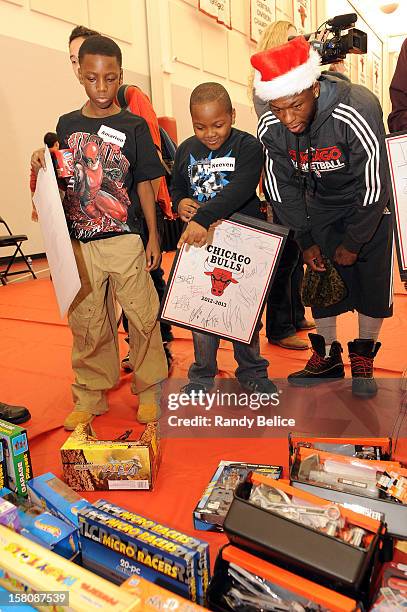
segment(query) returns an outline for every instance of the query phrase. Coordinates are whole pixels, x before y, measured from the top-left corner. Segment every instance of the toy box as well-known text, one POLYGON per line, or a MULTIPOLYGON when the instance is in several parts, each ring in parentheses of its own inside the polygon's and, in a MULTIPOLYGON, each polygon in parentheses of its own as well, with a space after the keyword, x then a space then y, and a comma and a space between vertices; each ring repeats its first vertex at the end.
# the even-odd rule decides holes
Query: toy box
POLYGON ((386 530, 382 523, 295 488, 281 481, 273 481, 260 474, 254 473, 238 487, 224 524, 225 532, 230 542, 268 558, 289 570, 315 581, 352 598, 363 598, 365 604, 372 595, 371 588, 380 568, 380 551, 386 530))
POLYGON ((31 540, 68 559, 73 559, 79 554, 79 544, 78 529, 58 518, 48 512, 44 512, 38 507, 34 505, 26 498, 20 497, 7 489, 0 490, 1 501, 7 501, 15 507, 17 514, 19 524, 17 530, 20 534, 31 540))
POLYGON ((27 496, 27 488, 26 483, 32 476, 32 469, 26 429, 2 420, 0 420, 0 439, 2 443, 6 466, 7 474, 8 487, 20 495, 27 496))
POLYGON ((169 611, 173 610, 177 612, 196 612, 200 611, 204 612, 206 608, 178 596, 171 592, 137 576, 131 576, 123 583, 120 588, 136 595, 140 601, 140 610, 145 611, 152 610, 156 611, 158 610, 169 611))
POLYGON ((229 545, 222 548, 219 553, 215 564, 214 575, 211 581, 208 593, 208 604, 211 610, 226 612, 243 609, 248 612, 257 612, 261 610, 317 610, 321 612, 353 612, 360 609, 356 600, 349 598, 257 557, 235 547, 229 545))
POLYGON ((3 446, 3 440, 0 439, 0 489, 4 487, 8 487, 8 482, 7 471, 6 460, 4 451, 3 446))
POLYGON ((21 591, 38 596, 38 592, 53 596, 53 606, 35 603, 35 608, 47 612, 51 610, 62 612, 102 612, 129 612, 135 610, 142 610, 138 598, 79 566, 47 550, 41 546, 10 530, 0 525, 0 585, 10 591, 21 591))
POLYGON ((206 591, 209 581, 210 568, 209 553, 209 545, 203 541, 178 531, 168 526, 158 523, 151 519, 138 515, 105 500, 101 499, 93 505, 102 511, 133 525, 137 526, 164 537, 168 540, 175 542, 192 551, 199 553, 198 562, 198 567, 196 568, 197 586, 197 601, 204 604, 206 591))
POLYGON ((302 447, 338 454, 359 459, 376 460, 391 460, 392 456, 392 439, 387 437, 347 437, 319 436, 308 433, 295 433, 291 432, 288 438, 289 443, 290 463, 297 448, 302 447))
POLYGON ((193 520, 195 529, 207 531, 223 531, 223 523, 233 499, 233 494, 238 484, 244 481, 250 472, 255 471, 274 479, 280 479, 282 472, 282 466, 278 466, 263 464, 256 464, 226 461, 221 461, 216 471, 204 492, 193 513, 193 520))
POLYGON ((357 506, 364 508, 368 514, 384 515, 389 535, 407 540, 407 503, 403 503, 391 497, 391 487, 387 486, 389 493, 385 492, 385 486, 394 483, 393 474, 399 474, 398 483, 400 488, 404 480, 404 495, 407 496, 407 471, 396 461, 391 461, 391 442, 388 438, 348 439, 333 439, 340 447, 353 446, 349 443, 353 440, 365 442, 363 454, 338 454, 335 446, 323 444, 323 448, 333 448, 332 452, 321 449, 318 441, 323 439, 304 436, 289 436, 290 463, 290 481, 294 487, 348 507, 357 506))
POLYGON ((19 531, 21 527, 21 524, 19 520, 17 508, 13 504, 8 501, 4 499, 0 499, 0 524, 10 528, 16 531, 19 531))
POLYGON ((78 530, 78 511, 84 507, 90 505, 88 501, 82 498, 65 483, 59 479, 52 473, 46 473, 32 479, 27 483, 28 491, 28 496, 31 502, 67 522, 78 530))
POLYGON ((64 479, 71 488, 77 491, 108 490, 112 489, 153 490, 161 458, 158 424, 149 423, 146 427, 140 439, 135 441, 121 439, 109 441, 98 440, 90 424, 84 425, 78 425, 62 447, 61 451, 64 479))
POLYGON ((195 553, 181 545, 151 532, 114 517, 94 507, 88 507, 79 512, 80 537, 83 565, 115 583, 120 584, 131 575, 137 575, 193 601, 197 601, 196 570, 198 553, 195 553))

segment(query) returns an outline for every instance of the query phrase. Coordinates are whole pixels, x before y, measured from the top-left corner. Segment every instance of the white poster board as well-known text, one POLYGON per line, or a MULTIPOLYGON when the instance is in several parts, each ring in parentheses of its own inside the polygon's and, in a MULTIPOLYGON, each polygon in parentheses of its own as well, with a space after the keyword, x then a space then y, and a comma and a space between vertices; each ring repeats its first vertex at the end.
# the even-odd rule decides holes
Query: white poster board
POLYGON ((374 94, 378 97, 381 104, 382 104, 382 59, 375 54, 372 54, 372 90, 374 94))
POLYGON ((400 274, 402 281, 407 280, 407 133, 400 133, 390 135, 386 137, 386 147, 390 171, 392 191, 392 199, 395 221, 395 234, 400 274))
POLYGON ((276 20, 276 0, 250 0, 250 37, 252 41, 258 43, 263 32, 268 26, 276 20))
POLYGON ((231 20, 231 0, 199 0, 199 10, 209 16, 215 19, 219 23, 225 25, 228 29, 232 29, 231 20))
POLYGON ((176 255, 168 282, 161 313, 161 319, 170 323, 196 331, 213 334, 229 340, 233 340, 249 344, 251 340, 262 311, 288 232, 286 228, 274 225, 242 215, 234 215, 231 219, 222 221, 215 229, 210 231, 208 243, 202 248, 184 245, 176 255))
POLYGON ((37 210, 48 262, 61 317, 64 317, 73 300, 81 287, 81 283, 69 234, 56 178, 49 151, 47 147, 45 151, 46 171, 40 169, 37 179, 36 189, 33 200, 37 210))
POLYGON ((297 34, 308 34, 312 32, 312 23, 311 4, 311 0, 293 0, 293 22, 297 30, 297 34))

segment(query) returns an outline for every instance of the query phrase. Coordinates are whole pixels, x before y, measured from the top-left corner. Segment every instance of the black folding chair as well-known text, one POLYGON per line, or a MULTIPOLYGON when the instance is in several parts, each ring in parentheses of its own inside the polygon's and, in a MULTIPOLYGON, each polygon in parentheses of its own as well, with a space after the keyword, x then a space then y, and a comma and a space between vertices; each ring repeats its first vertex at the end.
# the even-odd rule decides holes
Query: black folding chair
POLYGON ((7 256, 6 259, 7 266, 5 270, 0 270, 0 278, 3 285, 6 284, 8 276, 21 274, 29 271, 35 280, 37 278, 27 258, 24 254, 21 248, 21 244, 28 239, 27 235, 17 235, 13 234, 5 220, 0 215, 0 224, 4 225, 8 232, 8 235, 0 235, 0 248, 4 247, 15 248, 13 255, 7 256), (18 254, 22 257, 27 267, 20 270, 11 272, 10 270, 15 261, 18 254))

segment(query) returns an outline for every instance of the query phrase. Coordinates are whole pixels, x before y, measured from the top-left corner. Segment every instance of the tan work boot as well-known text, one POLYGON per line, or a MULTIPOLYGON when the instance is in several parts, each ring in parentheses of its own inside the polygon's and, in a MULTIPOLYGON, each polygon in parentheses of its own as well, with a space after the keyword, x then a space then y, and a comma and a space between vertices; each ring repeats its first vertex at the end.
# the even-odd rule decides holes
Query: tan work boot
POLYGON ((294 335, 278 340, 269 340, 270 343, 287 349, 294 350, 305 350, 309 348, 309 345, 307 341, 303 339, 296 335, 294 335))
POLYGON ((69 431, 73 431, 77 425, 90 423, 96 415, 86 411, 73 410, 67 417, 64 422, 64 428, 69 431))
POLYGON ((161 385, 157 384, 144 391, 139 394, 139 406, 137 412, 137 421, 143 424, 159 420, 161 416, 161 408, 160 404, 161 400, 161 385))

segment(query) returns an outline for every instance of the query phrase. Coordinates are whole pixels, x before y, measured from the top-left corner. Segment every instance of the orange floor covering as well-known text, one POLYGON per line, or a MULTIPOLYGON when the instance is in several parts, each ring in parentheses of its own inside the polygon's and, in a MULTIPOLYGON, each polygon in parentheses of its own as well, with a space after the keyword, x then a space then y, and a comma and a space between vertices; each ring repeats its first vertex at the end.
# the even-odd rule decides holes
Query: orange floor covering
MULTIPOLYGON (((62 475, 59 448, 68 436, 61 424, 71 408, 70 384, 72 380, 70 361, 71 335, 66 320, 60 320, 50 278, 13 283, 0 288, 0 401, 26 405, 32 413, 32 418, 27 424, 34 474, 39 475, 46 471, 52 471, 58 476, 62 475)), ((283 438, 232 438, 202 439, 190 438, 162 440, 163 460, 154 492, 119 491, 84 493, 85 497, 91 501, 103 496, 128 508, 187 532, 194 533, 210 542, 213 561, 219 546, 227 541, 222 534, 194 532, 192 524, 192 510, 221 459, 287 465, 287 438, 283 438)), ((383 345, 376 359, 376 376, 386 378, 399 378, 407 363, 407 296, 396 272, 395 315, 384 323, 381 339, 383 345)), ((100 437, 115 437, 130 427, 138 431, 135 421, 135 401, 130 392, 130 375, 123 375, 117 388, 109 393, 110 412, 93 422, 100 437)), ((309 353, 304 351, 290 351, 269 345, 262 330, 261 351, 270 360, 269 377, 282 378, 302 366, 309 353)), ((175 359, 171 376, 174 380, 185 379, 193 354, 191 335, 187 330, 173 327, 175 339, 171 346, 175 359)), ((235 369, 231 344, 222 341, 219 353, 220 377, 232 377, 235 369)), ((343 344, 356 336, 356 317, 349 313, 340 318, 339 337, 343 344)), ((382 413, 390 434, 396 412, 385 413, 387 409, 382 413)), ((358 418, 368 420, 370 413, 360 406, 358 418)), ((172 254, 165 254, 164 267, 168 270, 172 260, 172 254)), ((123 332, 120 339, 123 356, 126 351, 123 332)), ((398 433, 406 438, 405 422, 398 433)), ((374 416, 380 424, 380 413, 374 416)), ((349 377, 349 365, 345 368, 349 377)), ((345 350, 344 359, 348 362, 345 350)))

